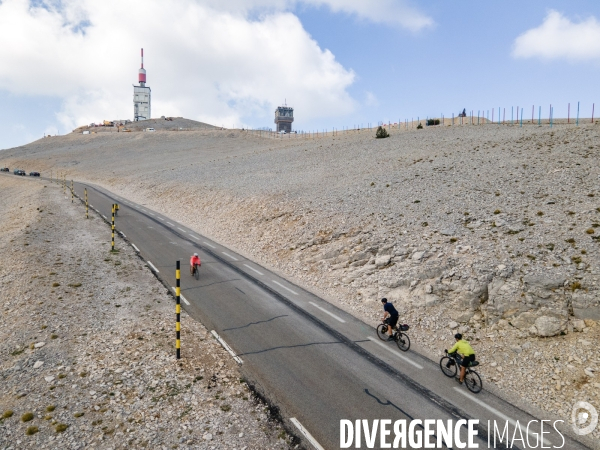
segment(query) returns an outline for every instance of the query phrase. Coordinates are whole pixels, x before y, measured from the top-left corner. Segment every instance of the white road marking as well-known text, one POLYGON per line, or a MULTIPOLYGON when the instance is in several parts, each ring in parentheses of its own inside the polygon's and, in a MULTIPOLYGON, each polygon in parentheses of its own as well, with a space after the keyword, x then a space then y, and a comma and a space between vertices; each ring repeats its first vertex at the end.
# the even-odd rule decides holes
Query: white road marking
POLYGON ((123 233, 119 231, 118 232, 121 236, 125 237, 127 236, 123 233))
POLYGON ((285 289, 289 291, 295 295, 298 295, 298 293, 274 280, 272 280, 272 282, 285 289))
POLYGON ((165 219, 161 217, 158 218, 163 221, 165 220, 165 219))
POLYGON ((236 261, 238 260, 238 259, 231 255, 225 252, 222 252, 224 255, 236 261))
POLYGON ((212 245, 205 241, 202 242, 212 248, 217 248, 213 245, 212 245))
POLYGON ((200 238, 196 236, 190 234, 191 237, 195 239, 199 240, 200 238))
POLYGON ((177 227, 179 230, 185 233, 186 231, 178 227, 177 227))
POLYGON ((147 264, 157 273, 159 273, 159 270, 149 261, 147 261, 147 264))
MULTIPOLYGON (((189 306, 190 304, 184 296, 180 293, 180 299, 184 301, 185 304, 189 306)), ((172 287, 173 291, 176 292, 176 288, 174 287, 172 287)))
POLYGON ((168 222, 166 223, 172 226, 175 226, 170 222, 168 222))
POLYGON ((322 307, 312 302, 308 302, 312 305, 329 315, 337 320, 342 323, 345 323, 345 320, 344 320, 322 307))
POLYGON ((89 206, 93 209, 94 209, 93 205, 89 204, 89 206))
POLYGON ((290 418, 290 420, 299 430, 304 436, 311 444, 316 450, 324 450, 324 449, 316 440, 296 418, 290 418))
POLYGON ((423 369, 423 366, 420 365, 411 360, 411 359, 392 349, 379 340, 369 336, 368 339, 381 346, 400 358, 419 369, 423 369))
POLYGON ((140 250, 134 245, 136 244, 131 243, 133 244, 131 244, 134 249, 138 252, 140 252, 140 250))
POLYGON ((101 216, 107 220, 107 217, 104 215, 101 216))
POLYGON ((246 266, 248 268, 252 270, 260 275, 264 275, 264 274, 250 266, 246 264, 243 265, 246 266))
MULTIPOLYGON (((507 416, 501 412, 491 406, 480 400, 474 397, 469 393, 458 387, 453 387, 456 391, 462 394, 474 402, 488 410, 502 419, 510 423, 516 427, 517 421, 507 416)), ((535 437, 539 436, 539 434, 532 431, 525 430, 530 436, 535 437)), ((552 446, 551 442, 544 438, 543 441, 547 446, 548 448, 552 446)))
POLYGON ((235 353, 229 346, 218 334, 215 330, 212 330, 211 333, 233 358, 239 364, 243 364, 243 363, 242 359, 238 357, 235 353))
POLYGON ((152 213, 148 213, 152 216, 154 216, 154 214, 152 213))

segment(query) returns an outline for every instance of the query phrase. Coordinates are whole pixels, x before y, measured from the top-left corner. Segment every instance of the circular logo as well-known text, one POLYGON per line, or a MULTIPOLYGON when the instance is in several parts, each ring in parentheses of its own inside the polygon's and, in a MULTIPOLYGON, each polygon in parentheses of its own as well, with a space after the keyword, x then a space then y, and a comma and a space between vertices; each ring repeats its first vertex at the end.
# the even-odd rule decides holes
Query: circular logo
POLYGON ((598 411, 588 402, 579 401, 574 406, 572 412, 572 427, 576 434, 581 435, 586 435, 594 431, 598 424, 598 411))

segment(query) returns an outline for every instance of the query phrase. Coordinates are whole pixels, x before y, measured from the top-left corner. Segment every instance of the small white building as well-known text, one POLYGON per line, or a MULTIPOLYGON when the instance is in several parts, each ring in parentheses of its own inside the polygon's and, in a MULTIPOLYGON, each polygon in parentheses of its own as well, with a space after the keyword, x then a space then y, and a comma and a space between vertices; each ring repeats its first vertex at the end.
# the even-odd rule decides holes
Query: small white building
POLYGON ((146 72, 143 66, 143 49, 141 49, 141 67, 138 74, 139 86, 134 86, 134 93, 133 97, 134 107, 134 121, 146 120, 151 118, 151 91, 150 87, 146 86, 146 72))

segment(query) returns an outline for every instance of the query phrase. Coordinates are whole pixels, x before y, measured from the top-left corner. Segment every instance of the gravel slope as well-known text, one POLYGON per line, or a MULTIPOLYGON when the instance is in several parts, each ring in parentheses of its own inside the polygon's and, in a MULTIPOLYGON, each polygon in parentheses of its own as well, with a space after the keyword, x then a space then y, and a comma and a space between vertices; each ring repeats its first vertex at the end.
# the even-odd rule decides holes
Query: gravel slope
POLYGON ((271 140, 252 133, 232 130, 112 134, 88 136, 76 135, 48 138, 0 153, 0 164, 22 166, 28 170, 64 170, 71 177, 94 182, 160 211, 213 238, 277 270, 375 325, 380 310, 379 297, 390 297, 415 331, 417 340, 433 357, 449 344, 457 328, 474 342, 486 378, 547 412, 569 420, 573 402, 586 399, 600 407, 598 376, 600 357, 597 344, 600 297, 598 293, 600 214, 599 125, 559 125, 554 127, 482 125, 478 126, 428 127, 423 130, 393 131, 390 139, 376 140, 370 130, 309 139, 293 135, 271 140), (566 344, 577 360, 554 360, 552 347, 566 344), (522 393, 517 389, 533 376, 540 390, 522 393), (530 368, 506 371, 506 365, 526 358, 530 368))

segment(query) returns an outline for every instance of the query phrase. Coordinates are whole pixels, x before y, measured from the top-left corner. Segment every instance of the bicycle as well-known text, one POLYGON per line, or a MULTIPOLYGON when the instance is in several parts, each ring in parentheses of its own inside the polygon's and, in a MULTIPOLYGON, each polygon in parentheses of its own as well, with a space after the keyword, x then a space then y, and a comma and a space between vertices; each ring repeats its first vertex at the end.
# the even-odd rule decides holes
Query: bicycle
POLYGON ((199 269, 200 265, 198 264, 194 264, 192 274, 197 281, 199 278, 199 269))
MULTIPOLYGON (((442 371, 447 377, 452 378, 457 377, 458 368, 463 360, 457 352, 449 355, 446 349, 446 356, 441 357, 439 365, 442 371)), ((476 394, 482 390, 482 382, 478 373, 471 368, 479 365, 479 361, 472 361, 466 369, 464 383, 470 391, 476 394)))
MULTIPOLYGON (((405 324, 398 324, 394 330, 392 335, 398 347, 402 351, 408 351, 410 347, 410 339, 408 335, 404 332, 409 330, 409 325, 405 324)), ((376 330, 378 337, 382 340, 387 340, 389 336, 387 333, 389 325, 386 323, 382 323, 377 326, 376 330)))

